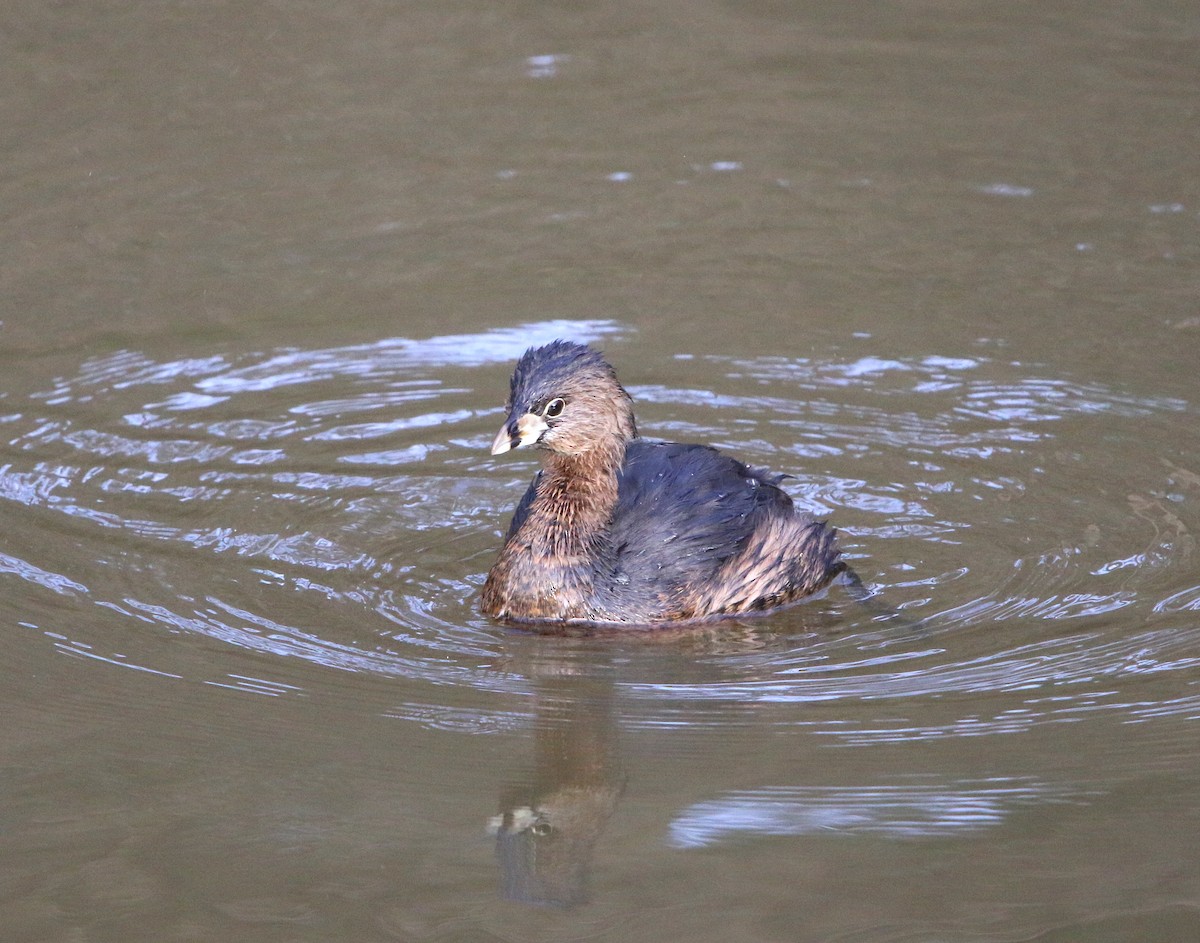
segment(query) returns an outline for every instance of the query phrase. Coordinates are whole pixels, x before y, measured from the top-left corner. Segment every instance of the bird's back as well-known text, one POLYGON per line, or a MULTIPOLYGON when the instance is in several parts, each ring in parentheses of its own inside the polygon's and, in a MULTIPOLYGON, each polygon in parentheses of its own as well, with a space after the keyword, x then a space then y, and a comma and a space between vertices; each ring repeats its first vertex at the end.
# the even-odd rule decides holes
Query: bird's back
POLYGON ((619 621, 678 619, 773 608, 820 588, 838 571, 832 529, 796 510, 790 497, 777 486, 783 476, 771 476, 706 446, 636 440, 630 441, 618 479, 618 496, 602 558, 598 563, 596 594, 599 608, 623 614, 619 621))

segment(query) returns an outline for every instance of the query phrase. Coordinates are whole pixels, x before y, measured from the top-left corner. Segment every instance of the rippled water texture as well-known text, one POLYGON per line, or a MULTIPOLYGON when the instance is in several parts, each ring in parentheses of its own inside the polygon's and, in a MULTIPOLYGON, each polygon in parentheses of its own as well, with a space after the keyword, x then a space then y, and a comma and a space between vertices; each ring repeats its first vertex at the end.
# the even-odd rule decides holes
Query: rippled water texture
POLYGON ((1200 609, 1196 271, 1200 242, 1192 12, 1170 3, 1069 14, 918 7, 858 14, 784 5, 409 8, 358 2, 285 14, 273 6, 22 8, 4 17, 8 177, 0 182, 8 254, 0 272, 0 626, 5 641, 0 938, 18 940, 1194 940, 1200 933, 1200 609), (475 598, 537 456, 489 454, 515 358, 556 336, 596 343, 614 362, 647 437, 705 442, 782 472, 797 503, 832 521, 869 598, 840 585, 781 613, 678 630, 541 637, 488 623, 475 598))
MULTIPOLYGON (((611 341, 618 356, 624 332, 617 322, 542 322, 477 335, 384 339, 371 345, 155 362, 128 350, 88 361, 5 417, 9 459, 0 471, 0 493, 54 535, 63 560, 3 559, 7 574, 50 593, 107 610, 104 620, 169 634, 203 634, 226 644, 343 669, 507 692, 514 680, 490 664, 505 651, 506 637, 474 614, 474 596, 530 465, 487 456, 490 429, 502 418, 503 373, 526 346, 560 336, 611 341), (307 620, 280 621, 280 614, 310 605, 313 612, 373 619, 351 639, 307 620)), ((1197 632, 1172 626, 1171 619, 1200 607, 1200 585, 1177 588, 1195 543, 1185 520, 1200 487, 1200 475, 1164 457, 1143 492, 1079 499, 1071 469, 1098 465, 1097 442, 1192 420, 1194 410, 1182 400, 1138 398, 1038 375, 1035 369, 987 356, 899 361, 878 356, 865 351, 835 360, 679 356, 691 370, 728 392, 630 383, 648 436, 714 442, 764 465, 795 470, 792 490, 804 506, 839 523, 848 554, 871 582, 880 602, 901 612, 911 627, 898 633, 886 616, 835 597, 762 625, 748 623, 749 651, 722 654, 722 683, 627 683, 627 695, 679 705, 694 700, 797 702, 1043 688, 1194 667, 1197 632), (968 635, 1010 620, 1056 624, 1013 646, 947 662, 943 634, 968 635), (797 644, 779 629, 837 608, 837 637, 797 644), (863 456, 902 454, 906 478, 881 482, 852 477, 863 456), (1043 522, 1021 511, 1031 489, 1053 496, 1055 517, 1043 522)), ((288 684, 182 672, 167 646, 136 662, 87 630, 29 623, 68 653, 192 680, 287 694, 288 684)), ((428 720, 442 708, 436 688, 415 715, 428 720)), ((998 720, 1008 729, 1045 715, 1044 709, 998 720)), ((1166 705, 1138 704, 1138 717, 1171 709, 1166 705)), ((1187 697, 1173 706, 1186 714, 1198 706, 1187 697)), ((1069 699, 1051 714, 1078 709, 1069 699)))

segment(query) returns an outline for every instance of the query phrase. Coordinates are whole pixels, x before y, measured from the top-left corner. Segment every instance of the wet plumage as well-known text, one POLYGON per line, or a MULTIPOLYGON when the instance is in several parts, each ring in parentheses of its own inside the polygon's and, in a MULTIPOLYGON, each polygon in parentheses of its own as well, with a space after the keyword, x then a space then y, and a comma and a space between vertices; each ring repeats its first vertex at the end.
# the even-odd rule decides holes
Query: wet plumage
POLYGON ((564 341, 526 351, 512 375, 507 417, 492 447, 493 455, 531 444, 539 449, 543 466, 517 506, 503 546, 482 590, 481 609, 486 615, 503 621, 650 624, 772 609, 808 595, 826 585, 841 568, 832 529, 798 509, 777 483, 783 478, 746 465, 707 446, 648 441, 637 436, 631 400, 604 359, 589 347, 564 341))

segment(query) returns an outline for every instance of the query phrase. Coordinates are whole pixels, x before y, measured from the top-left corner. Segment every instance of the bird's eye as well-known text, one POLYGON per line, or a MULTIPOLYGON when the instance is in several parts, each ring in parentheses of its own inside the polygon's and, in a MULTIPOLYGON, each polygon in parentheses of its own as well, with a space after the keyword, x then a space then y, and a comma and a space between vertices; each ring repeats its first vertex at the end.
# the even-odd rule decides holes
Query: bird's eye
POLYGON ((547 403, 543 410, 543 415, 548 418, 555 418, 561 414, 565 406, 564 400, 560 398, 555 398, 547 403))

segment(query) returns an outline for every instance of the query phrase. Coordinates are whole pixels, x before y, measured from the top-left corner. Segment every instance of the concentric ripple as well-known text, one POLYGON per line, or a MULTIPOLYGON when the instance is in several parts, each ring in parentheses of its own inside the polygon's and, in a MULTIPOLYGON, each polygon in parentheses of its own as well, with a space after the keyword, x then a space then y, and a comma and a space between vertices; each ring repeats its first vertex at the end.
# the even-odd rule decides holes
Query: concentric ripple
MULTIPOLYGON (((509 365, 527 346, 561 336, 605 341, 618 365, 629 330, 612 321, 549 321, 489 332, 318 350, 288 349, 230 358, 218 354, 161 362, 127 349, 88 361, 25 400, 5 399, 0 496, 9 533, 25 535, 0 552, 0 580, 23 613, 20 624, 69 656, 277 698, 313 694, 314 668, 423 683, 426 696, 394 707, 389 716, 446 729, 503 730, 527 711, 520 703, 546 671, 588 670, 598 646, 633 660, 616 680, 631 725, 706 723, 713 707, 891 701, 968 692, 1027 692, 1024 708, 916 727, 898 721, 823 730, 844 745, 1013 731, 1107 713, 1131 721, 1197 716, 1196 695, 1128 697, 1123 681, 1193 672, 1200 663, 1200 589, 1190 571, 1200 474, 1181 450, 1149 456, 1136 444, 1146 431, 1196 419, 1194 404, 1115 391, 982 354, 901 359, 864 348, 839 359, 682 357, 696 378, 688 387, 629 381, 646 435, 716 442, 755 463, 792 471, 796 500, 839 524, 848 557, 876 595, 864 606, 835 586, 825 597, 765 620, 681 633, 585 641, 550 640, 552 657, 477 617, 473 601, 508 513, 533 467, 523 456, 502 462, 486 455, 509 365), (215 671, 199 654, 213 648, 250 655, 215 671), (449 687, 477 693, 472 707, 440 696, 449 687)), ((810 799, 792 796, 785 819, 807 820, 810 799)))

